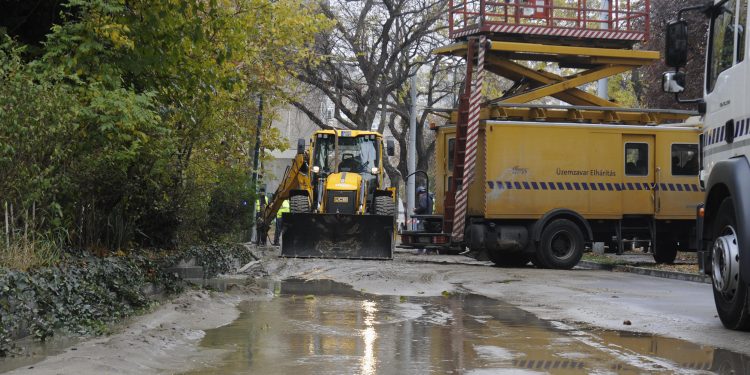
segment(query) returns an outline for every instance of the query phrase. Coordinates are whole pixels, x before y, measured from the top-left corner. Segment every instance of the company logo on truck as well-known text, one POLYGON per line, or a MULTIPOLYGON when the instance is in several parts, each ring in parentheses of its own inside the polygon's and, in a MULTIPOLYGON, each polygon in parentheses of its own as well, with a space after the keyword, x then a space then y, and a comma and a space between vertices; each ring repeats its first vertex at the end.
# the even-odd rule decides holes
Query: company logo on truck
POLYGON ((606 169, 591 169, 585 170, 567 169, 563 169, 558 167, 556 170, 556 175, 573 176, 601 176, 612 177, 616 176, 616 172, 612 170, 606 169))

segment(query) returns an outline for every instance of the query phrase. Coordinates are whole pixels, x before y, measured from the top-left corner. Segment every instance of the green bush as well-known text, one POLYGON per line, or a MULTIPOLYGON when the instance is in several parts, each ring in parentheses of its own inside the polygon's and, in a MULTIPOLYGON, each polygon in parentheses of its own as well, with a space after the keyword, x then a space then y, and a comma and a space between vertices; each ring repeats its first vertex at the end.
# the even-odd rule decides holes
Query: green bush
POLYGON ((49 338, 58 330, 74 334, 101 334, 106 332, 109 324, 148 306, 150 301, 142 290, 149 282, 169 292, 178 292, 181 287, 176 278, 165 271, 164 263, 158 263, 143 256, 105 258, 87 257, 69 257, 59 265, 26 272, 4 269, 0 271, 0 356, 8 355, 13 349, 13 337, 25 331, 41 341, 49 338))
POLYGON ((217 184, 212 192, 207 211, 207 219, 203 240, 208 240, 220 238, 237 242, 249 241, 249 233, 254 220, 251 215, 252 203, 254 199, 254 192, 246 175, 240 170, 229 170, 220 172, 219 179, 223 183, 217 184))
POLYGON ((10 355, 14 349, 13 338, 25 332, 40 340, 44 340, 59 332, 79 335, 102 334, 107 332, 110 324, 149 306, 152 302, 144 292, 144 287, 151 285, 168 294, 179 293, 184 286, 180 279, 167 270, 183 260, 195 259, 196 263, 204 268, 205 277, 210 278, 222 273, 228 273, 236 266, 245 264, 253 259, 250 250, 243 245, 214 243, 209 245, 193 246, 184 251, 175 252, 171 254, 146 252, 124 256, 103 258, 87 256, 87 251, 79 250, 74 253, 69 250, 58 265, 24 272, 16 270, 0 269, 0 357, 10 355))
MULTIPOLYGON (((100 254, 143 245, 173 249, 189 244, 223 239, 240 240, 250 228, 249 208, 241 203, 252 200, 248 183, 258 115, 256 100, 261 94, 267 104, 261 129, 265 151, 287 146, 278 131, 271 130, 272 110, 282 102, 291 64, 314 63, 310 47, 317 32, 332 25, 318 10, 314 2, 249 0, 222 2, 195 0, 132 2, 117 0, 67 0, 60 3, 59 21, 49 28, 43 41, 28 48, 5 33, 23 33, 18 30, 0 28, 0 167, 0 203, 38 214, 35 229, 44 237, 100 254)), ((28 220, 18 215, 8 226, 25 229, 28 220)), ((18 28, 41 26, 31 21, 22 23, 18 28)), ((25 5, 10 2, 9 9, 25 5)))

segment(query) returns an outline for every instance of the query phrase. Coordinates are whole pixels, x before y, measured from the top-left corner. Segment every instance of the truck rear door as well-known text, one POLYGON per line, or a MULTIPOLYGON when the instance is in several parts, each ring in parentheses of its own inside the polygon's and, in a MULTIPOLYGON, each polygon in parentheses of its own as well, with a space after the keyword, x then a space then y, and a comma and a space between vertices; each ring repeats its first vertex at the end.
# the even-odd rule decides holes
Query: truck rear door
POLYGON ((655 182, 654 159, 654 135, 641 135, 623 134, 623 143, 622 148, 624 155, 624 171, 621 185, 623 204, 623 214, 627 215, 638 214, 651 215, 655 213, 654 194, 652 188, 655 182))

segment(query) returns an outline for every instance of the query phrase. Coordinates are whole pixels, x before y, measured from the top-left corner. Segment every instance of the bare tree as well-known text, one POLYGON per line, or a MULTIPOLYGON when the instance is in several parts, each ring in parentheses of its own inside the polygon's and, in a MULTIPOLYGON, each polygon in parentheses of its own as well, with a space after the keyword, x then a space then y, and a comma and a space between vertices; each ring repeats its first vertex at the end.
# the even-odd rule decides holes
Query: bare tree
MULTIPOLYGON (((420 77, 418 104, 428 108, 451 96, 454 81, 452 77, 454 64, 446 63, 446 59, 431 54, 432 48, 446 43, 445 31, 447 0, 365 0, 361 1, 329 0, 321 3, 322 13, 335 22, 334 28, 326 34, 317 36, 316 52, 324 58, 317 64, 302 67, 297 73, 299 80, 324 94, 333 104, 333 119, 338 127, 362 130, 374 129, 382 133, 388 128, 399 143, 400 159, 396 166, 386 165, 390 178, 407 175, 406 158, 409 111, 408 81, 411 75, 416 74, 420 77)), ((434 139, 425 135, 424 126, 431 116, 423 110, 418 119, 417 142, 418 168, 425 170, 434 150, 434 139)), ((330 128, 331 124, 321 114, 319 108, 311 108, 306 104, 292 100, 292 104, 308 115, 321 128, 330 128)))

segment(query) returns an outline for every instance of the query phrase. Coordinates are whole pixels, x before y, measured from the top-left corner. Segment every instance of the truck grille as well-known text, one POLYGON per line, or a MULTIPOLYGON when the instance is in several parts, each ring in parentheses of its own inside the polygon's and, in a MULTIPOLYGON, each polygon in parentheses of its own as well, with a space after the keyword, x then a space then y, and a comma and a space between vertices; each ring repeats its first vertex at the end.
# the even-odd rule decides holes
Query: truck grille
POLYGON ((326 212, 331 213, 354 214, 356 206, 356 191, 328 191, 326 206, 326 212))

